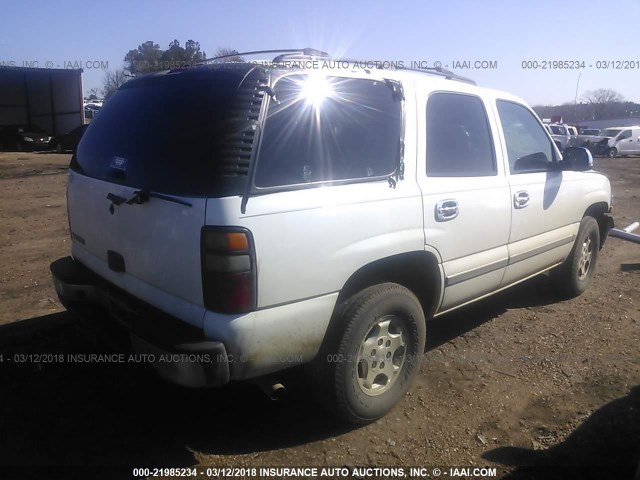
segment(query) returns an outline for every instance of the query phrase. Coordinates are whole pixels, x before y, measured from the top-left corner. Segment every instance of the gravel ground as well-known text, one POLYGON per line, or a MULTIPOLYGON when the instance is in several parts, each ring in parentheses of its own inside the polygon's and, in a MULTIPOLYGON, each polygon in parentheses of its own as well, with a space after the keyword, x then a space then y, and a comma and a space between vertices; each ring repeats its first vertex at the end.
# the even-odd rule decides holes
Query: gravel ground
MULTIPOLYGON (((486 300, 429 322, 428 345, 419 377, 406 398, 384 419, 360 429, 347 428, 323 413, 300 382, 290 381, 288 398, 281 402, 269 402, 253 385, 233 385, 215 390, 187 390, 161 383, 144 365, 104 363, 84 364, 36 362, 32 354, 120 352, 120 339, 107 343, 95 330, 113 331, 100 317, 76 321, 60 306, 50 281, 48 264, 69 252, 65 197, 66 166, 70 156, 44 153, 0 153, 0 242, 2 255, 0 265, 0 381, 0 466, 41 466, 42 473, 52 466, 94 466, 93 473, 107 466, 277 466, 309 465, 326 466, 380 465, 397 466, 493 466, 506 478, 586 478, 597 473, 602 478, 632 478, 640 460, 640 246, 610 237, 601 254, 592 287, 580 298, 560 302, 542 275, 486 300), (561 466, 584 467, 558 473, 561 466), (523 465, 546 465, 530 471, 523 465)), ((640 219, 640 158, 596 159, 596 166, 610 177, 615 197, 614 216, 619 227, 640 219)))

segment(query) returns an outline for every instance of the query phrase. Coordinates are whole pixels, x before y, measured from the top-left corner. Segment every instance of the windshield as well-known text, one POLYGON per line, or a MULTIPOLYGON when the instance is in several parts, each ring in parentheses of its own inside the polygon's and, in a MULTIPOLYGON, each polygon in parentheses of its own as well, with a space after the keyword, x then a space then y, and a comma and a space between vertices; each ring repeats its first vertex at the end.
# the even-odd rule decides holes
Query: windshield
POLYGON ((584 135, 598 135, 600 134, 600 130, 596 129, 586 129, 582 131, 583 136, 584 135))
POLYGON ((567 131, 565 127, 557 126, 550 126, 553 135, 566 135, 567 133, 567 131))
POLYGON ((608 137, 615 137, 623 130, 621 129, 605 129, 604 131, 603 129, 602 135, 608 137))
MULTIPOLYGON (((174 195, 203 196, 221 194, 221 184, 229 184, 221 178, 222 158, 230 148, 224 144, 229 139, 233 120, 231 112, 237 88, 244 72, 210 72, 198 74, 183 74, 153 78, 125 85, 112 96, 89 126, 79 145, 73 168, 83 174, 102 180, 174 195)), ((240 152, 233 158, 240 158, 244 152, 240 152)))

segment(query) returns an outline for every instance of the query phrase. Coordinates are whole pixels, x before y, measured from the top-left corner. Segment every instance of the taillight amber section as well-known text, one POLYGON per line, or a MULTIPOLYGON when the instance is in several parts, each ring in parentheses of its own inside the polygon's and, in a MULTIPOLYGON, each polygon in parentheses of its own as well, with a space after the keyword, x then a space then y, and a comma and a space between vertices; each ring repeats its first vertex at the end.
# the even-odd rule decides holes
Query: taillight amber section
POLYGON ((244 233, 239 233, 235 232, 226 234, 227 241, 229 250, 235 252, 246 252, 249 248, 249 241, 247 235, 244 233))
POLYGON ((249 230, 239 227, 216 227, 208 226, 202 228, 201 241, 201 259, 203 298, 206 309, 223 313, 245 313, 255 310, 257 301, 257 282, 255 252, 252 235, 249 230))

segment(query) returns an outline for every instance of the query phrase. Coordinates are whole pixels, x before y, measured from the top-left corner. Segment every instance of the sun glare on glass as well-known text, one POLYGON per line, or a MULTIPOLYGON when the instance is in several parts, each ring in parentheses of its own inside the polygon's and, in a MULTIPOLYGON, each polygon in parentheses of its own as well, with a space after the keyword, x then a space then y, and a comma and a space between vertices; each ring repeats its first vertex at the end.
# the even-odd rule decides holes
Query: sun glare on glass
POLYGON ((310 105, 316 108, 319 108, 325 100, 333 95, 333 89, 331 84, 325 76, 319 75, 309 75, 301 85, 301 89, 300 98, 310 105))

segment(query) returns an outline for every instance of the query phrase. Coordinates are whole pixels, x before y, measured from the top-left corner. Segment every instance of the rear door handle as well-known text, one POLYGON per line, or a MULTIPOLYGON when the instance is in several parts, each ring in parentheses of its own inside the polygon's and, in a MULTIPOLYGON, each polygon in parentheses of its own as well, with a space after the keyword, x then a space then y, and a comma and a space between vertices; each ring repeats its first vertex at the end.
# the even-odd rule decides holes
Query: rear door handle
POLYGON ((457 217, 459 212, 457 200, 453 199, 446 199, 437 202, 435 212, 435 217, 437 221, 446 221, 451 220, 457 217))
POLYGON ((514 207, 518 209, 523 208, 525 208, 529 203, 530 198, 528 192, 526 191, 519 191, 514 194, 514 207))

